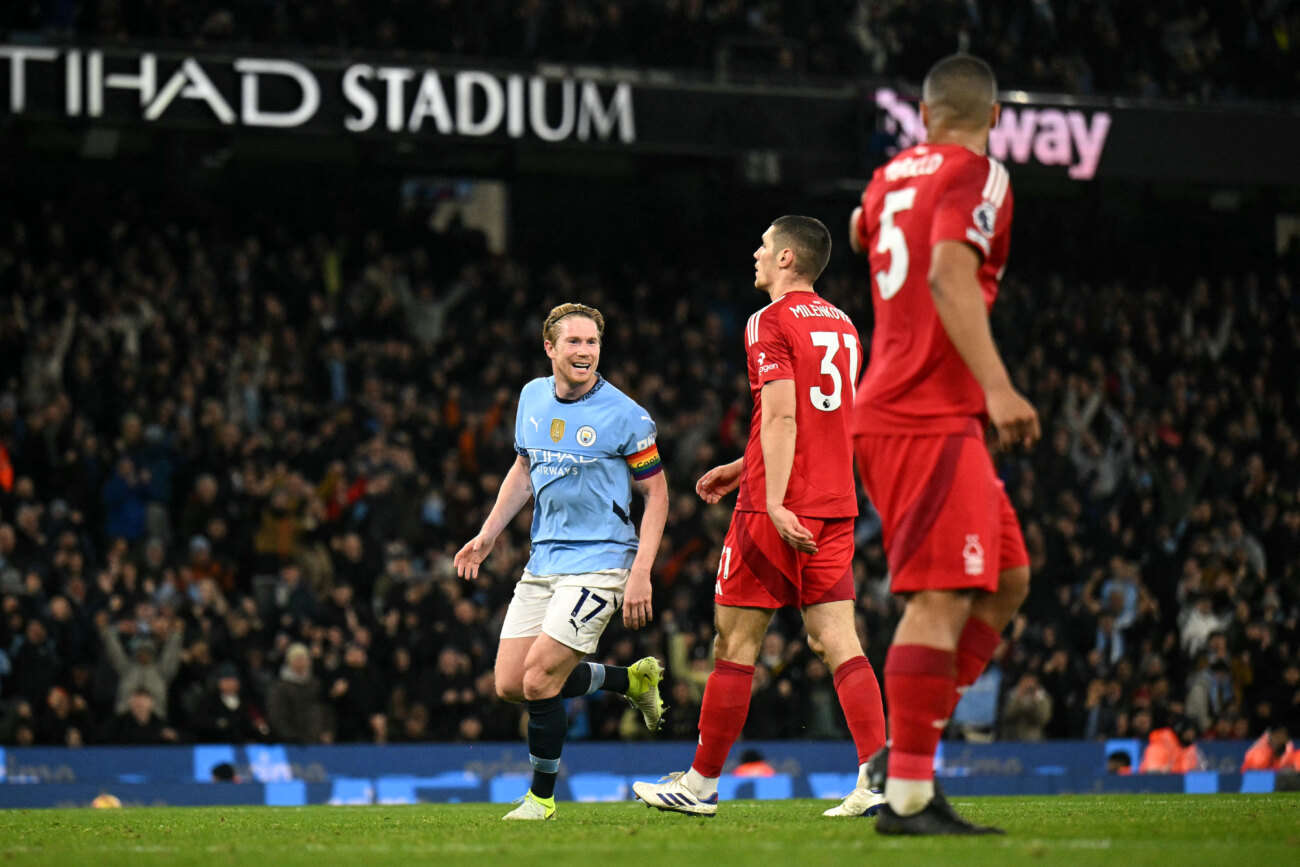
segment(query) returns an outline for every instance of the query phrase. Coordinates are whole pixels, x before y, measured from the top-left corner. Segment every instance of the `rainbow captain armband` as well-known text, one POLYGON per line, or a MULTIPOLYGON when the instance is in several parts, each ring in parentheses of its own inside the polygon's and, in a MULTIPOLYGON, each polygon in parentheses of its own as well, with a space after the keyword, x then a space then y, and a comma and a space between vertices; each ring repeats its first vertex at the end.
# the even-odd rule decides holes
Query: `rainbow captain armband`
POLYGON ((627 457, 626 461, 634 479, 638 481, 644 480, 662 471, 662 464, 656 443, 652 443, 647 447, 627 457))

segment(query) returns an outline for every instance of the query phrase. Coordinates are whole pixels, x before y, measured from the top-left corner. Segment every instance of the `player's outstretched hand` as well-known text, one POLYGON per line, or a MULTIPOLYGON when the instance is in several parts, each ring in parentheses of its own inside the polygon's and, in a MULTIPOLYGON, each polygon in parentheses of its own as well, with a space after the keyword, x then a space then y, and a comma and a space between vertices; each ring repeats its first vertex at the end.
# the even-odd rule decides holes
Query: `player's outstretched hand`
POLYGON ((492 550, 496 538, 485 538, 481 533, 472 540, 464 545, 455 556, 454 563, 458 577, 470 580, 477 578, 481 564, 492 550))
POLYGON ((652 594, 649 570, 641 571, 634 569, 629 577, 624 599, 623 616, 625 626, 632 629, 638 629, 648 624, 653 618, 651 598, 652 594))
POLYGON ((1001 391, 989 393, 986 397, 987 406, 990 419, 998 431, 1001 448, 1008 449, 1017 445, 1032 446, 1041 436, 1040 422, 1037 412, 1024 396, 1011 386, 1001 391))
POLYGON ((768 508, 768 514, 782 539, 798 551, 811 554, 818 551, 814 538, 810 531, 801 524, 796 515, 783 506, 768 508))
POLYGON ((743 459, 715 467, 704 474, 697 482, 695 488, 697 493, 703 500, 711 505, 718 503, 722 498, 739 486, 743 470, 743 459))

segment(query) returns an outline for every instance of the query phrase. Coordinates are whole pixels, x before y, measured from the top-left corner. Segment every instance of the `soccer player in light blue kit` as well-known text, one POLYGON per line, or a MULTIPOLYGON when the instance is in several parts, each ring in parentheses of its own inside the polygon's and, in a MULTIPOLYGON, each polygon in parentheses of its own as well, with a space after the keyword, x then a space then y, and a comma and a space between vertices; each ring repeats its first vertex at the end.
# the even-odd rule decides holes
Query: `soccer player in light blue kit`
POLYGON ((456 554, 457 575, 473 580, 499 535, 532 496, 536 499, 531 530, 532 551, 503 623, 495 669, 497 693, 506 700, 525 702, 529 713, 528 744, 534 774, 530 789, 505 819, 551 819, 555 814, 554 789, 568 719, 562 699, 603 689, 621 694, 640 711, 652 732, 660 727, 663 707, 658 690, 663 668, 650 656, 626 668, 579 662, 592 651, 615 611, 622 607, 625 626, 637 630, 652 619, 650 575, 667 517, 668 491, 656 444, 656 425, 645 410, 597 374, 605 320, 596 308, 567 303, 553 308, 543 327, 544 346, 554 375, 529 382, 520 393, 515 429, 516 461, 503 481, 494 506, 478 535, 456 554), (645 500, 639 540, 630 515, 633 489, 645 500))

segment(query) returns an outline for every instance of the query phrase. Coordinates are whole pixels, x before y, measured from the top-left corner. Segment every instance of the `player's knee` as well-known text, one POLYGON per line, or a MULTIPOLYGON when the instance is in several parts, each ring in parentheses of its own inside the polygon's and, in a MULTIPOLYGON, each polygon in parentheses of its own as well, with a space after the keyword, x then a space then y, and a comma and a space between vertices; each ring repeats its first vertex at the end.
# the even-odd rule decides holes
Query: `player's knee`
POLYGON ((552 697, 558 695, 563 683, 557 683, 554 673, 540 666, 526 668, 522 686, 523 700, 534 701, 552 697))
POLYGON ((744 665, 752 665, 756 663, 759 651, 759 643, 747 639, 729 636, 722 632, 718 632, 714 641, 714 658, 744 665))
POLYGON ((495 683, 496 694, 503 700, 516 703, 523 702, 525 699, 522 683, 509 683, 499 680, 495 683))

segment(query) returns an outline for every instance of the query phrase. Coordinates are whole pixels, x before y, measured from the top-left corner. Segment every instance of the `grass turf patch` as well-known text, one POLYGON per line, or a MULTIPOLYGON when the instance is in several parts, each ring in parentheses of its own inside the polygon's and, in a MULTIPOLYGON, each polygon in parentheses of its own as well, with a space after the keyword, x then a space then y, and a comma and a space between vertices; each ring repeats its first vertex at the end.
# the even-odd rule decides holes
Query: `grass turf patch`
POLYGON ((876 835, 872 819, 826 819, 819 815, 829 801, 744 801, 723 803, 714 820, 659 812, 637 803, 579 804, 561 802, 554 822, 504 823, 500 819, 510 805, 446 805, 278 808, 260 807, 156 808, 0 811, 0 859, 13 864, 171 865, 196 864, 322 865, 345 864, 463 864, 610 865, 671 858, 708 867, 776 864, 785 858, 816 864, 861 864, 864 857, 885 857, 891 867, 911 864, 1004 867, 1020 864, 1065 863, 1073 865, 1242 865, 1296 862, 1300 857, 1300 794, 1160 796, 1131 795, 953 799, 957 809, 974 821, 1003 826, 1007 837, 903 839, 876 835))

